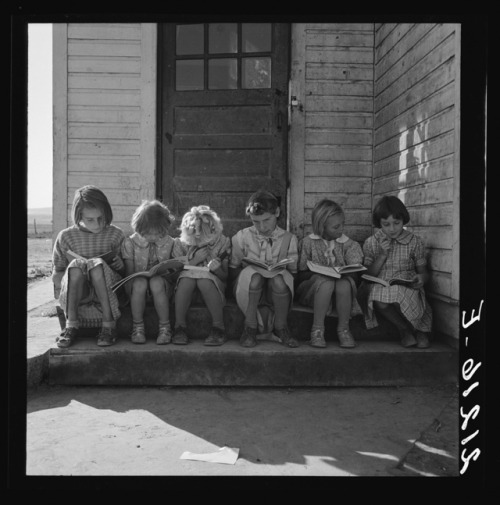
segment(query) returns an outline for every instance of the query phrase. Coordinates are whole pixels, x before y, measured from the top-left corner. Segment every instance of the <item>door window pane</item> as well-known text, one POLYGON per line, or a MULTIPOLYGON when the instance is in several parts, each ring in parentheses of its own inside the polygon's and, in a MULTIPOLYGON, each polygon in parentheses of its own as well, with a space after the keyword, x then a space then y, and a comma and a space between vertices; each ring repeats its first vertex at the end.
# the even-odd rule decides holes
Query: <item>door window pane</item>
POLYGON ((218 53, 237 53, 237 23, 211 23, 209 26, 209 53, 213 54, 218 53))
POLYGON ((195 60, 176 60, 176 90, 180 91, 195 90, 204 90, 204 85, 203 60, 195 60))
POLYGON ((179 55, 203 54, 204 48, 204 28, 203 24, 198 24, 196 25, 178 25, 176 32, 176 54, 179 55))
POLYGON ((242 23, 242 40, 243 52, 271 52, 271 23, 242 23))
POLYGON ((246 89, 259 88, 271 88, 271 58, 244 58, 242 68, 242 87, 246 89))
POLYGON ((210 59, 208 63, 209 85, 208 84, 209 89, 237 89, 237 60, 232 58, 225 58, 223 59, 210 59))

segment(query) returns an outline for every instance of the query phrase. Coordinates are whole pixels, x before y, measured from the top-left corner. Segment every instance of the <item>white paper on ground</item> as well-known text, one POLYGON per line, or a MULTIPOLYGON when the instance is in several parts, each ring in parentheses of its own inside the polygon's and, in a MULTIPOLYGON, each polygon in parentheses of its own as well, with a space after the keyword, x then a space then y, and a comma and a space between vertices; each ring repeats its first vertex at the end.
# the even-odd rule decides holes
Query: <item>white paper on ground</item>
POLYGON ((199 454, 186 451, 180 456, 180 459, 196 460, 217 463, 230 464, 234 464, 238 458, 239 450, 238 448, 231 448, 224 446, 216 452, 212 453, 199 454))

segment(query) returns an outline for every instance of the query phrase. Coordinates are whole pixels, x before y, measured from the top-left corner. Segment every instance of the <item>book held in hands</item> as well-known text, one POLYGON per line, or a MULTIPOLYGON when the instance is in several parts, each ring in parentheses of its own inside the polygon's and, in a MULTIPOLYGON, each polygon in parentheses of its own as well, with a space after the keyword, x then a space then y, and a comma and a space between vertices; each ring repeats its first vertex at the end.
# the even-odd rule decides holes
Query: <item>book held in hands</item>
POLYGON ((245 266, 255 266, 263 269, 269 272, 285 269, 287 265, 293 263, 294 259, 286 258, 273 264, 268 264, 264 261, 259 260, 251 258, 243 258, 242 262, 245 263, 245 266))
POLYGON ((137 272, 131 274, 123 278, 116 283, 112 286, 112 290, 115 291, 132 279, 139 277, 143 277, 150 278, 154 276, 163 276, 173 274, 178 272, 182 270, 185 266, 183 262, 178 259, 173 259, 165 260, 153 266, 150 270, 137 272))
MULTIPOLYGON (((94 256, 93 258, 100 258, 104 260, 107 264, 111 264, 116 256, 116 252, 115 252, 111 250, 102 254, 94 256)), ((76 253, 71 250, 68 250, 66 254, 67 254, 69 260, 77 259, 84 260, 93 259, 91 258, 86 258, 76 253)))
POLYGON ((362 274, 361 278, 369 282, 377 283, 387 287, 394 285, 405 285, 409 287, 417 281, 415 279, 393 278, 389 280, 385 280, 376 276, 372 276, 367 274, 362 274))
POLYGON ((354 264, 336 267, 320 265, 309 260, 308 259, 307 265, 310 270, 316 273, 329 276, 336 278, 341 278, 343 274, 348 274, 367 270, 367 268, 360 264, 354 264))

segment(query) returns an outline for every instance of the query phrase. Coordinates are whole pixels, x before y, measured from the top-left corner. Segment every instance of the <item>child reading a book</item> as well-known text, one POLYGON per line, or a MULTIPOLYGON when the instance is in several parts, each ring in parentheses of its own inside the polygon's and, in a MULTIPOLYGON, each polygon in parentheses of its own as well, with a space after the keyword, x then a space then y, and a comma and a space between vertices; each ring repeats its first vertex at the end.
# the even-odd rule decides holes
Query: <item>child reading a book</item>
POLYGON ((257 343, 257 336, 275 338, 286 346, 297 347, 300 343, 291 335, 287 323, 287 319, 294 293, 294 277, 297 271, 298 245, 295 235, 279 227, 277 221, 280 214, 279 200, 275 195, 267 191, 261 190, 251 195, 246 208, 246 215, 252 220, 252 225, 237 232, 232 239, 232 252, 229 271, 237 303, 245 316, 244 330, 240 338, 240 344, 245 347, 254 347, 257 343), (269 265, 275 264, 279 261, 288 258, 293 260, 282 268, 270 271, 254 264, 246 263, 245 258, 260 260, 269 265))
POLYGON ((313 233, 305 237, 301 240, 297 293, 297 300, 302 305, 312 307, 314 312, 309 344, 314 347, 326 347, 325 336, 325 317, 332 312, 334 305, 338 314, 337 335, 341 347, 348 348, 355 347, 356 343, 350 329, 349 323, 351 315, 362 312, 356 299, 356 289, 357 273, 347 273, 336 279, 329 276, 313 272, 307 266, 308 261, 318 265, 337 267, 361 263, 363 258, 361 246, 343 233, 345 217, 344 212, 340 205, 330 199, 323 199, 314 206, 312 213, 312 225, 313 233))
POLYGON ((387 280, 397 277, 415 280, 409 286, 397 284, 386 287, 376 283, 368 283, 363 287, 367 292, 367 303, 363 304, 366 325, 369 329, 378 325, 377 315, 381 315, 395 325, 401 337, 401 344, 405 347, 417 346, 419 348, 429 348, 429 336, 432 325, 432 312, 425 296, 424 286, 429 277, 426 265, 425 249, 422 239, 404 227, 411 220, 407 209, 400 199, 394 196, 383 196, 375 206, 372 217, 373 225, 379 229, 365 241, 363 248, 365 265, 368 269, 366 273, 387 280))
POLYGON ((58 347, 65 348, 71 346, 77 336, 79 327, 100 327, 97 339, 97 346, 110 346, 116 341, 116 321, 120 316, 119 302, 111 286, 122 277, 124 265, 121 257, 120 248, 125 236, 120 228, 112 224, 113 214, 108 199, 101 190, 94 186, 87 185, 75 191, 71 214, 74 225, 60 231, 54 244, 52 257, 53 269, 52 278, 54 285, 55 298, 59 298, 60 304, 66 318, 65 328, 56 340, 58 347), (112 250, 116 253, 109 265, 103 258, 96 257, 112 250), (81 257, 73 259, 68 251, 74 252, 81 257))
MULTIPOLYGON (((126 275, 149 270, 160 262, 171 258, 174 240, 169 234, 169 228, 174 218, 167 206, 157 200, 146 200, 136 209, 131 220, 132 234, 124 240, 122 247, 122 256, 125 263, 126 275)), ((158 318, 158 330, 156 343, 160 345, 171 343, 172 331, 170 324, 170 311, 169 304, 173 289, 173 285, 170 280, 160 275, 154 275, 150 278, 141 276, 134 278, 124 285, 126 291, 130 298, 132 318, 132 326, 131 341, 135 344, 142 344, 146 342, 145 326, 143 318, 146 305, 152 299, 158 318)))
POLYGON ((228 273, 228 256, 231 246, 230 239, 222 234, 223 226, 219 217, 216 212, 206 205, 192 207, 183 217, 180 228, 182 234, 174 241, 173 254, 175 258, 185 257, 185 270, 180 272, 175 291, 175 328, 173 338, 173 344, 187 344, 189 340, 186 321, 187 312, 192 301, 202 299, 209 311, 212 319, 211 329, 203 344, 210 346, 218 346, 224 344, 226 340, 225 326, 223 316, 223 308, 225 304, 225 292, 228 273))

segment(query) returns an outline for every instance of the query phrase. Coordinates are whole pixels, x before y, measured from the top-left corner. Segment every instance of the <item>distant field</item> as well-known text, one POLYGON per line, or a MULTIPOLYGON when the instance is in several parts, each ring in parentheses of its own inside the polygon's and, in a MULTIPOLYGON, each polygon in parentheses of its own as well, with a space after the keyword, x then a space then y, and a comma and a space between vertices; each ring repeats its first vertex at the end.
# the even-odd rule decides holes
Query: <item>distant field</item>
POLYGON ((39 209, 28 209, 27 229, 28 237, 41 236, 46 236, 50 237, 52 233, 52 208, 41 208, 39 209), (35 233, 35 228, 36 230, 36 236, 35 233))
POLYGON ((51 272, 52 238, 52 208, 44 208, 42 209, 28 209, 28 219, 27 226, 28 242, 27 273, 28 283, 49 276, 51 272))

